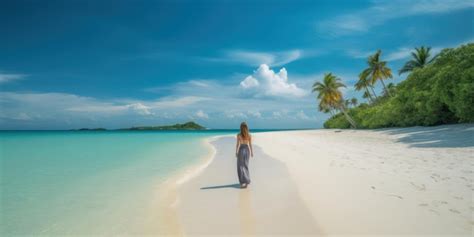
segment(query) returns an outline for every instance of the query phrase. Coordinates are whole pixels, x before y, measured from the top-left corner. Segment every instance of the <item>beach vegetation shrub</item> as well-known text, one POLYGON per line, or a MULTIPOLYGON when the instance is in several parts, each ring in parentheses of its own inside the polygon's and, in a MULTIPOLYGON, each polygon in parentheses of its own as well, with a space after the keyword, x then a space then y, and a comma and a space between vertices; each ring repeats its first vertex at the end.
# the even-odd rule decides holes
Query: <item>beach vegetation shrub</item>
MULTIPOLYGON (((474 122, 474 44, 470 43, 454 49, 445 49, 431 62, 421 67, 414 67, 405 80, 396 85, 387 86, 389 92, 385 95, 380 96, 368 105, 364 103, 347 111, 360 128, 402 127, 411 126, 426 126, 455 123, 474 122)), ((324 123, 324 128, 350 128, 348 122, 344 120, 340 114, 335 114, 324 123)))

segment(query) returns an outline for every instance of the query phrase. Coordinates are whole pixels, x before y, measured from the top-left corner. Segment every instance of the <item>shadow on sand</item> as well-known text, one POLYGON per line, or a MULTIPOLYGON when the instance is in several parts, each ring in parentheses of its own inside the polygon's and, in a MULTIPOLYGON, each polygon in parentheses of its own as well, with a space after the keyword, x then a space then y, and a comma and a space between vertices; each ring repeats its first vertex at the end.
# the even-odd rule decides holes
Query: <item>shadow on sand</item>
POLYGON ((200 188, 201 190, 214 189, 231 188, 240 189, 240 185, 239 183, 235 183, 235 184, 222 185, 216 186, 209 186, 200 188))
POLYGON ((418 127, 404 128, 384 129, 380 130, 391 135, 401 136, 396 140, 399 142, 408 144, 412 147, 418 147, 422 148, 437 147, 453 148, 458 147, 474 147, 474 124, 461 124, 459 125, 449 125, 434 127, 418 127))

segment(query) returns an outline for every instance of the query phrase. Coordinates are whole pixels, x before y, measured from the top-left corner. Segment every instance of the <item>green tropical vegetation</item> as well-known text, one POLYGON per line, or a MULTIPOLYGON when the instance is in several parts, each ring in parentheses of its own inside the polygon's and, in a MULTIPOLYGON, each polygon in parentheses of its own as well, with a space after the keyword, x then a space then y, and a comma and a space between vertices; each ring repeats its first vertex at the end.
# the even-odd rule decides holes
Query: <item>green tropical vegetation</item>
POLYGON ((415 52, 411 52, 412 59, 405 63, 405 64, 399 71, 399 75, 409 72, 413 71, 416 68, 422 68, 426 65, 432 62, 435 58, 436 57, 434 57, 430 59, 431 54, 430 53, 431 48, 422 46, 419 48, 415 48, 415 52))
POLYGON ((319 111, 330 112, 332 116, 324 123, 324 128, 366 128, 426 126, 455 123, 466 123, 474 122, 474 42, 453 49, 445 49, 432 58, 429 47, 416 48, 411 55, 413 57, 399 70, 399 74, 408 73, 407 78, 396 85, 392 83, 385 85, 384 80, 392 78, 391 71, 386 62, 381 59, 381 50, 377 51, 374 55, 369 56, 367 62, 368 66, 359 76, 359 80, 354 86, 356 90, 363 91, 362 97, 368 101, 349 108, 341 93, 337 97, 326 95, 332 91, 346 86, 338 79, 336 85, 326 83, 326 75, 336 76, 330 73, 325 75, 322 82, 316 82, 313 86, 313 92, 316 92, 319 103, 319 111), (380 95, 375 94, 373 88, 377 81, 381 83, 384 89, 380 95), (322 85, 331 87, 333 89, 324 89, 322 85))
MULTIPOLYGON (((391 95, 386 86, 384 80, 390 79, 393 77, 392 74, 391 69, 387 67, 387 62, 380 59, 382 53, 380 49, 376 53, 370 56, 367 61, 368 67, 362 71, 359 77, 371 85, 373 91, 373 86, 378 80, 382 83, 384 90, 390 97, 391 95)), ((374 91, 375 98, 376 96, 374 91)))
POLYGON ((108 129, 102 128, 82 128, 78 129, 73 129, 73 131, 105 131, 108 129))
POLYGON ((317 96, 320 101, 319 108, 320 111, 331 111, 338 110, 343 113, 346 119, 354 129, 357 127, 354 121, 347 112, 346 104, 344 102, 342 94, 339 88, 346 87, 342 82, 340 78, 337 77, 331 73, 327 73, 324 77, 323 82, 315 82, 312 88, 312 92, 317 92, 319 96, 317 96))

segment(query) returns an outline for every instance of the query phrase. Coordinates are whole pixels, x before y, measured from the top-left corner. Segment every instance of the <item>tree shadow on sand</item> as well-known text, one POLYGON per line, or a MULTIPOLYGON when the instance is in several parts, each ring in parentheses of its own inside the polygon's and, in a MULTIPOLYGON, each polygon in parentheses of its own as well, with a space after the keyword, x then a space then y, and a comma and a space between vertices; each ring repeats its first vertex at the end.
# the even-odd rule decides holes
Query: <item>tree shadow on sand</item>
POLYGON ((412 147, 426 148, 435 147, 453 148, 458 147, 474 147, 474 124, 463 124, 461 125, 448 125, 436 127, 418 127, 404 128, 382 129, 381 131, 391 135, 401 136, 396 140, 399 142, 408 144, 412 147))
POLYGON ((203 190, 214 189, 231 188, 240 189, 240 185, 239 183, 235 183, 235 184, 222 185, 214 186, 201 187, 200 189, 203 190))

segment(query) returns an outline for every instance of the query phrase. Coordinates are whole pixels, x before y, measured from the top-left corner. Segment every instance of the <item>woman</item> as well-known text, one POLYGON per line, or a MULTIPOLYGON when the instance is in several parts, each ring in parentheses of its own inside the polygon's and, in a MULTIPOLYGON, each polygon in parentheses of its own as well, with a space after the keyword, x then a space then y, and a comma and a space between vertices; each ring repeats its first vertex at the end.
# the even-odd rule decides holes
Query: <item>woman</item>
POLYGON ((253 152, 251 136, 247 124, 243 121, 240 126, 240 132, 237 136, 236 152, 237 160, 237 170, 239 181, 241 188, 246 188, 250 181, 248 165, 249 161, 249 156, 253 156, 253 152))

